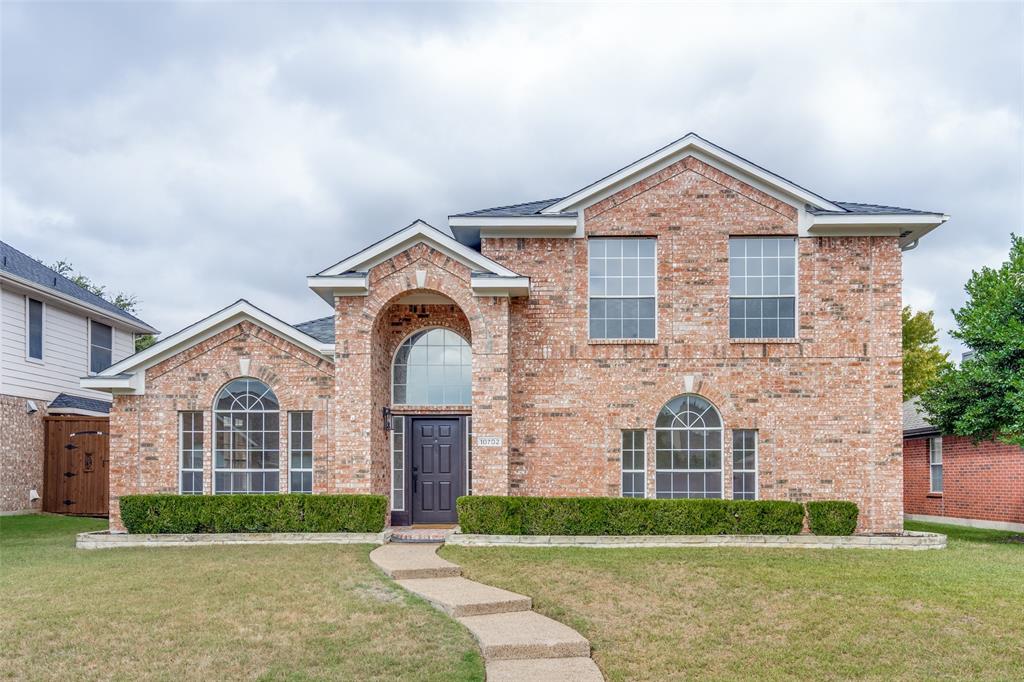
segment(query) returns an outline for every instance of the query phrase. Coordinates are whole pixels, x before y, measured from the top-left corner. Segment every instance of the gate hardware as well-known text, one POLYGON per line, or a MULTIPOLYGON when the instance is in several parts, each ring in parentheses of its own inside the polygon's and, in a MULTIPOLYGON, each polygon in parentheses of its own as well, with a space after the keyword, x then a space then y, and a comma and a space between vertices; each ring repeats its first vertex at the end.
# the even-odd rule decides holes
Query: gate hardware
POLYGON ((68 443, 63 447, 67 450, 73 450, 78 448, 78 446, 70 443, 68 443))
POLYGON ((71 505, 75 504, 75 501, 67 499, 66 498, 63 502, 63 504, 68 506, 71 505))
POLYGON ((67 471, 69 472, 64 472, 64 477, 68 478, 78 475, 74 472, 67 471))

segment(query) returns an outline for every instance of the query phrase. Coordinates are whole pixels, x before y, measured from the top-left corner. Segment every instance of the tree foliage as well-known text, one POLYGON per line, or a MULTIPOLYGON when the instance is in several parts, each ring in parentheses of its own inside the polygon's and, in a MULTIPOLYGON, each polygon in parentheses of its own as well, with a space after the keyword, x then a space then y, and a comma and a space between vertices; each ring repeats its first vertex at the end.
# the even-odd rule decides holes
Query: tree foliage
MULTIPOLYGON (((120 292, 113 295, 109 294, 105 286, 98 284, 82 273, 77 271, 71 262, 65 259, 60 259, 54 263, 48 266, 59 274, 65 277, 79 286, 108 301, 120 309, 130 314, 135 314, 140 302, 136 295, 120 292)), ((135 335, 135 353, 153 345, 157 341, 153 335, 135 335)))
POLYGON ((933 384, 942 370, 949 366, 948 355, 940 349, 937 340, 937 331, 934 324, 932 311, 919 311, 915 313, 910 306, 905 306, 902 311, 903 394, 903 401, 920 395, 926 389, 933 384))
POLYGON ((967 303, 953 314, 959 327, 951 334, 972 350, 974 354, 957 368, 951 367, 942 371, 934 385, 922 394, 922 402, 934 425, 943 431, 979 440, 993 437, 1008 442, 1024 445, 1024 239, 1013 234, 1009 259, 998 268, 983 268, 973 273, 965 288, 968 295, 967 303))

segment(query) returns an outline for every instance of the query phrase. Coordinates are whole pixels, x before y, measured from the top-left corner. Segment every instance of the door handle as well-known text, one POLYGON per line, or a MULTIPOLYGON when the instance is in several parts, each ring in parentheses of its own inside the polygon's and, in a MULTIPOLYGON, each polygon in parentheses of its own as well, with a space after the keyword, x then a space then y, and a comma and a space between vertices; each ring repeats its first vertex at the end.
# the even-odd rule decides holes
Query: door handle
POLYGON ((68 471, 68 472, 63 473, 64 477, 68 478, 78 475, 74 472, 72 472, 68 471))

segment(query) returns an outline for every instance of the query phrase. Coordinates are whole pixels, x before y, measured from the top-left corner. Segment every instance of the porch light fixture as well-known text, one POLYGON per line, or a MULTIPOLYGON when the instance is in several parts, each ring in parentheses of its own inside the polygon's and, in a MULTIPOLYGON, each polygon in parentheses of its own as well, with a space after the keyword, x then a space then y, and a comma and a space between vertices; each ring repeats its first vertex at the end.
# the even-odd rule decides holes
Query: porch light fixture
POLYGON ((382 409, 382 416, 383 414, 385 432, 390 432, 392 428, 392 412, 390 406, 384 406, 382 409))

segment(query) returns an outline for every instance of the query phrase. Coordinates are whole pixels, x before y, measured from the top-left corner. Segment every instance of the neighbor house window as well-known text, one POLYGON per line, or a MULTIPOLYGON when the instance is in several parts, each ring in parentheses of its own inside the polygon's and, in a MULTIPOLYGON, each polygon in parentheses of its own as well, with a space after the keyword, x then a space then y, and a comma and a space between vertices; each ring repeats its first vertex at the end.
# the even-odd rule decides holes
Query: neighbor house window
POLYGON ((405 472, 404 466, 405 460, 405 447, 404 416, 394 415, 392 419, 392 502, 391 507, 393 511, 405 511, 405 489, 404 480, 405 472))
POLYGON ((929 448, 930 482, 930 492, 935 493, 943 493, 943 487, 942 437, 934 437, 928 439, 929 448))
POLYGON ((113 333, 110 326, 90 319, 90 372, 99 373, 111 366, 112 362, 113 333))
POLYGON ((184 411, 179 413, 180 476, 180 494, 203 494, 203 460, 204 442, 203 413, 199 411, 184 411))
POLYGON ((731 338, 794 338, 796 327, 796 237, 734 237, 729 239, 729 326, 731 338))
POLYGON ((655 496, 659 498, 722 498, 722 425, 720 416, 712 404, 702 397, 695 395, 682 395, 668 402, 659 413, 656 422, 656 487, 655 496))
POLYGON ((279 491, 279 402, 269 387, 256 379, 235 379, 223 388, 216 399, 214 412, 215 430, 214 493, 273 493, 279 491))
POLYGON ((44 304, 38 300, 27 298, 27 358, 35 360, 43 360, 43 326, 44 304))
POLYGON ((644 430, 623 430, 622 434, 621 453, 621 493, 623 497, 644 498, 646 491, 646 478, 645 451, 646 435, 644 430))
POLYGON ((312 423, 313 415, 311 411, 289 412, 289 452, 290 456, 289 471, 289 491, 295 493, 312 493, 313 465, 313 438, 312 423))
POLYGON ((400 346, 395 356, 393 366, 393 403, 401 405, 471 405, 472 351, 468 342, 457 333, 447 329, 435 328, 416 332, 408 337, 400 346))
POLYGON ((740 500, 757 500, 757 431, 749 429, 733 430, 732 450, 733 464, 733 499, 740 500))
POLYGON ((656 335, 656 240, 652 238, 590 238, 589 243, 589 333, 590 339, 654 339, 656 335))

